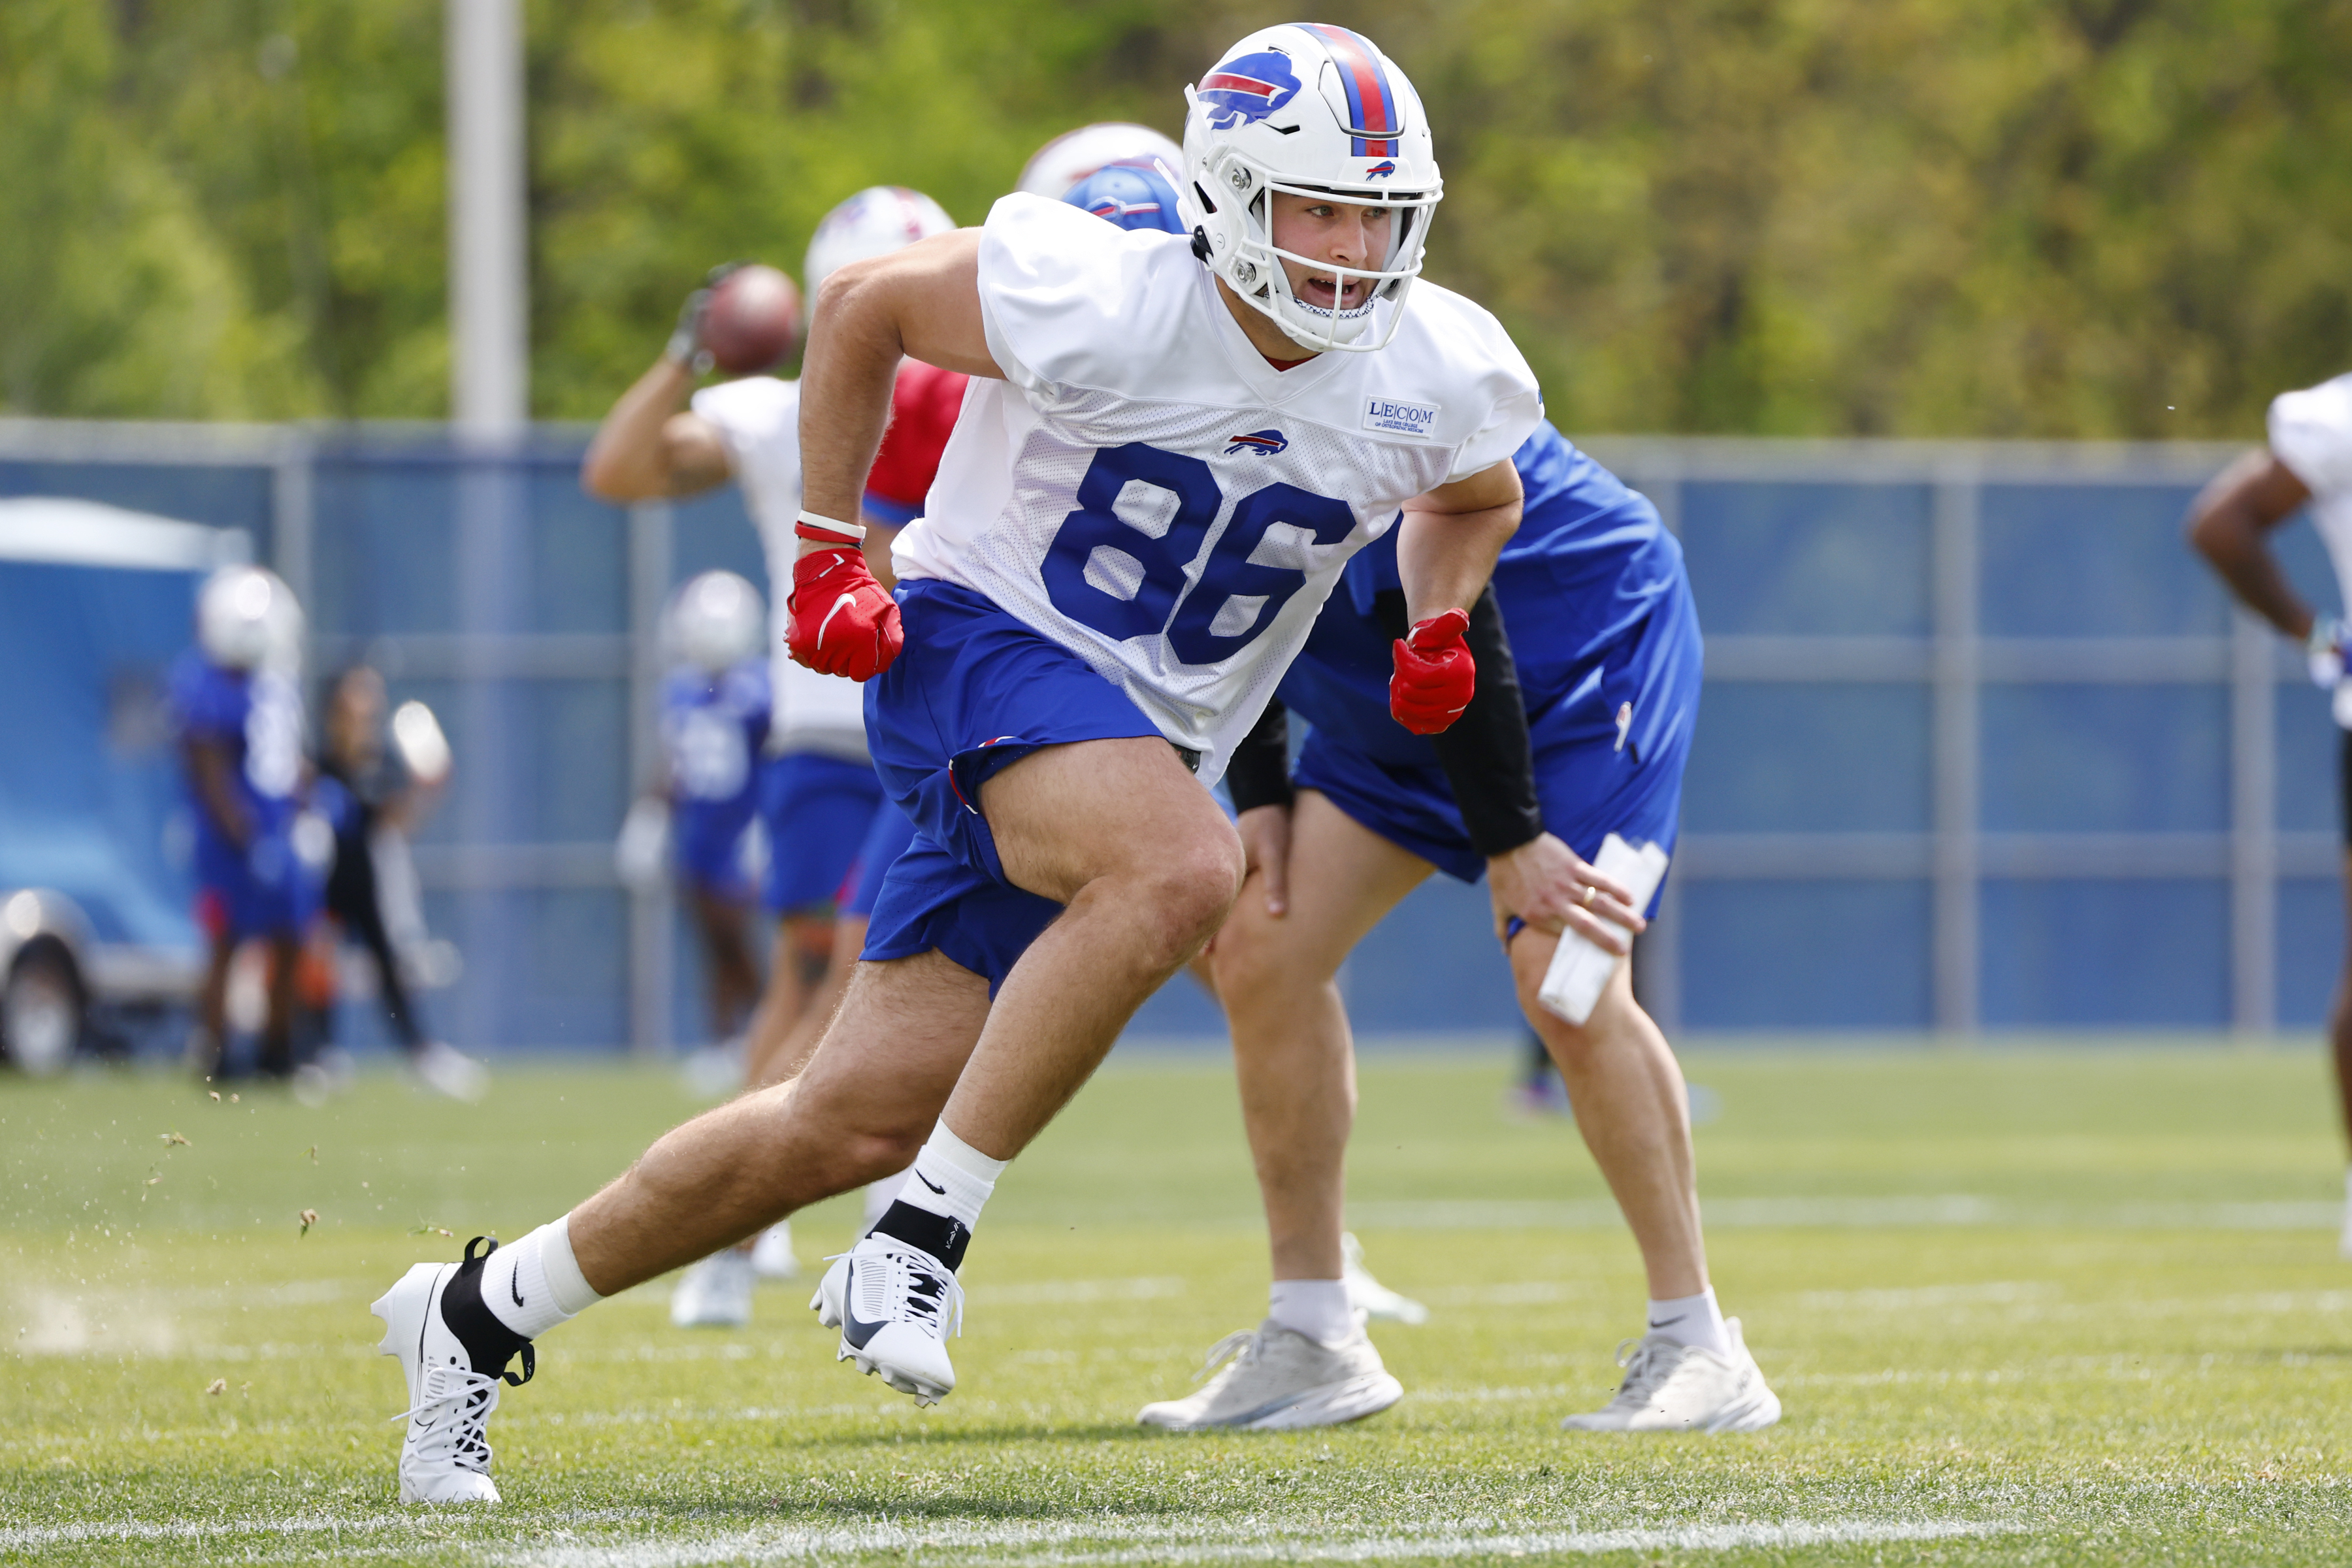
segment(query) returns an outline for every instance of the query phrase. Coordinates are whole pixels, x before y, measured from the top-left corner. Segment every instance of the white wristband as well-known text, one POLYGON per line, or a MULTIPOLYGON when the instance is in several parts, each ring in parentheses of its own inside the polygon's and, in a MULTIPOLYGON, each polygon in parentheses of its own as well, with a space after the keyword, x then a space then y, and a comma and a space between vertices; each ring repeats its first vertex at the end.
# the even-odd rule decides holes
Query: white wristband
POLYGON ((844 542, 862 542, 867 531, 861 523, 845 522, 818 515, 804 510, 799 512, 796 521, 796 531, 802 527, 823 530, 840 536, 844 542))

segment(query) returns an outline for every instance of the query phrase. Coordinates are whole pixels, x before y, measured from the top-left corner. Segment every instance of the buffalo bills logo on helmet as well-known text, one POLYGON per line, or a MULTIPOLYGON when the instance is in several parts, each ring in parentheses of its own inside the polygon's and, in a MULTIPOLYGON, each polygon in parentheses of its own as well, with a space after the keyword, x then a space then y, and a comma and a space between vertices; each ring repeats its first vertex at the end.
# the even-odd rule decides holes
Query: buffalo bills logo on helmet
POLYGON ((1262 120, 1288 103, 1302 87, 1286 55, 1277 50, 1265 50, 1234 58, 1221 64, 1203 79, 1195 95, 1207 108, 1211 129, 1222 131, 1262 120))
POLYGON ((1254 451, 1262 456, 1276 455, 1286 449, 1287 440, 1278 430, 1269 428, 1232 437, 1225 455, 1233 455, 1245 451, 1254 451))
POLYGON ((1391 161, 1384 160, 1380 163, 1372 165, 1365 171, 1365 177, 1370 178, 1386 177, 1396 173, 1396 164, 1391 161))

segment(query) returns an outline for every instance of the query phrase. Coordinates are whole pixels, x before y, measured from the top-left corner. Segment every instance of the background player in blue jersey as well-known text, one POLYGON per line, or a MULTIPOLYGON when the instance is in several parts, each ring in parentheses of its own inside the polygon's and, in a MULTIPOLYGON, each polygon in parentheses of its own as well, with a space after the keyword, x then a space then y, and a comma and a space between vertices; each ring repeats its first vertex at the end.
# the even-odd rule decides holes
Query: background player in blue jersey
POLYGON ((200 1074, 214 1078, 227 1068, 226 1004, 230 964, 244 942, 259 939, 269 945, 268 1010, 256 1068, 267 1077, 292 1076, 295 989, 300 937, 318 912, 332 833, 321 821, 301 816, 304 721, 296 676, 300 634, 300 613, 284 582, 258 567, 226 567, 206 581, 198 597, 197 646, 180 656, 170 674, 170 705, 193 817, 198 919, 211 944, 189 1058, 200 1074))
MULTIPOLYGON (((1634 1000, 1624 963, 1583 1026, 1569 1025, 1535 1000, 1559 936, 1507 916, 1524 901, 1513 891, 1566 849, 1589 859, 1611 832, 1671 847, 1701 679, 1701 640, 1678 546, 1651 506, 1544 423, 1516 454, 1526 512, 1472 618, 1479 691, 1462 719, 1440 736, 1410 734, 1389 713, 1390 644, 1406 629, 1394 551, 1384 540, 1354 558, 1229 776, 1252 877, 1207 959, 1232 1030, 1244 1108, 1269 1216, 1275 1281, 1269 1316, 1217 1377, 1191 1397, 1147 1406, 1143 1421, 1170 1427, 1313 1426, 1359 1417, 1392 1403, 1401 1388, 1340 1352, 1361 1338, 1342 1277, 1343 1155, 1355 1103, 1350 1030, 1334 978, 1351 947, 1433 869, 1472 882, 1487 876, 1523 1007, 1559 1068, 1580 1129, 1633 1232, 1649 1278, 1649 1327, 1610 1406, 1566 1424, 1589 1429, 1753 1429, 1777 1419, 1779 1405, 1708 1286, 1683 1080, 1665 1038, 1634 1000), (1287 752, 1286 707, 1313 725, 1293 771, 1287 752)), ((1622 952, 1642 921, 1591 881, 1560 925, 1622 952)))

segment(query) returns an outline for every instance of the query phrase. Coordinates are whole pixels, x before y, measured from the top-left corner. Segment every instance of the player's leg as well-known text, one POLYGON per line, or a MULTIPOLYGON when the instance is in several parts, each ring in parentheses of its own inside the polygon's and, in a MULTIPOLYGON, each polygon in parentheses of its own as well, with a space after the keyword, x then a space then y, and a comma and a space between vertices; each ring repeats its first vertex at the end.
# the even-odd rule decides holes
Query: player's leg
POLYGON ((258 1070, 267 1077, 291 1078, 296 1068, 294 1055, 295 1016, 299 999, 300 952, 299 938, 292 931, 280 929, 268 935, 265 1023, 258 1060, 258 1070))
POLYGON ((509 1247, 480 1253, 471 1242, 458 1265, 416 1265, 372 1310, 387 1325, 381 1349, 401 1358, 413 1409, 399 1468, 403 1501, 495 1501, 485 1429, 509 1362, 520 1355, 523 1382, 533 1373, 532 1340, 601 1300, 739 1240, 772 1220, 905 1164, 930 1131, 988 1013, 987 981, 934 952, 859 967, 835 1033, 796 1082, 741 1097, 668 1132, 625 1173, 572 1211, 509 1247))
POLYGON ((201 921, 207 932, 207 958, 196 1001, 196 1026, 188 1044, 188 1064, 206 1081, 222 1076, 226 1069, 227 1020, 226 1000, 230 976, 238 943, 219 910, 218 900, 208 890, 199 907, 201 921))
MULTIPOLYGON (((2348 950, 2329 1013, 2329 1035, 2340 1118, 2348 1141, 2352 1141, 2352 950, 2348 950)), ((2346 1212, 2339 1241, 2339 1254, 2352 1261, 2352 1165, 2347 1165, 2346 1212)), ((2344 738, 2347 833, 2352 833, 2352 731, 2344 738)), ((2347 852, 2345 866, 2347 909, 2352 910, 2352 852, 2347 852)))
POLYGON ((1137 737, 1046 746, 994 773, 982 787, 982 807, 1008 882, 1066 907, 1013 967, 942 1118, 965 1142, 998 1161, 1018 1155, 1091 1074, 1139 1005, 1207 943, 1233 905, 1241 879, 1241 854, 1232 826, 1167 742, 1137 737))
POLYGON ((1685 1080, 1664 1036, 1633 996, 1630 963, 1621 963, 1584 1026, 1570 1025, 1544 1008, 1536 997, 1557 945, 1557 938, 1528 927, 1512 938, 1509 954, 1520 1003, 1559 1070, 1578 1128, 1615 1198, 1643 1256, 1649 1293, 1647 1329, 1618 1397, 1601 1412, 1570 1417, 1566 1425, 1593 1430, 1659 1429, 1753 1430, 1777 1421, 1780 1407, 1744 1345, 1738 1321, 1723 1318, 1708 1281, 1685 1080))
POLYGON ((1354 822, 1319 791, 1304 790, 1292 810, 1286 913, 1267 914, 1261 871, 1253 873, 1208 953, 1212 978, 1231 1030, 1244 1116, 1267 1216, 1273 1264, 1268 1318, 1217 1375, 1188 1397, 1145 1406, 1143 1423, 1179 1430, 1229 1426, 1267 1430, 1328 1425, 1369 1415, 1393 1404, 1402 1392, 1359 1327, 1349 1299, 1342 1249, 1345 1150, 1357 1107, 1352 1037, 1335 979, 1340 964, 1358 942, 1433 868, 1429 863, 1354 822))
POLYGON ((698 879, 691 885, 690 904, 709 966, 711 1017, 714 1033, 721 1038, 733 1035, 757 1003, 762 987, 749 940, 747 906, 730 890, 698 879))

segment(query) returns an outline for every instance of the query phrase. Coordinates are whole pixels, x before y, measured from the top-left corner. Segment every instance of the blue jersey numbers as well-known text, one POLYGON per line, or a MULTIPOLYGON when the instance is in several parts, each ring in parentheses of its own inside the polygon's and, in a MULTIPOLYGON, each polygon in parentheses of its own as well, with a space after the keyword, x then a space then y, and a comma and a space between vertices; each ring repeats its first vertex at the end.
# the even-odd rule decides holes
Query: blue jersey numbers
POLYGON ((1328 546, 1344 542, 1357 523, 1347 504, 1278 482, 1254 489, 1235 505, 1230 522, 1192 581, 1189 576, 1224 500, 1208 464, 1200 458, 1132 443, 1097 451, 1076 491, 1079 506, 1066 516, 1040 568, 1053 606, 1076 622, 1115 641, 1165 633, 1177 659, 1191 665, 1214 664, 1234 656, 1263 632, 1307 581, 1304 570, 1252 561, 1278 524, 1328 546), (1144 496, 1129 496, 1131 521, 1120 516, 1117 504, 1131 485, 1144 487, 1144 496))

